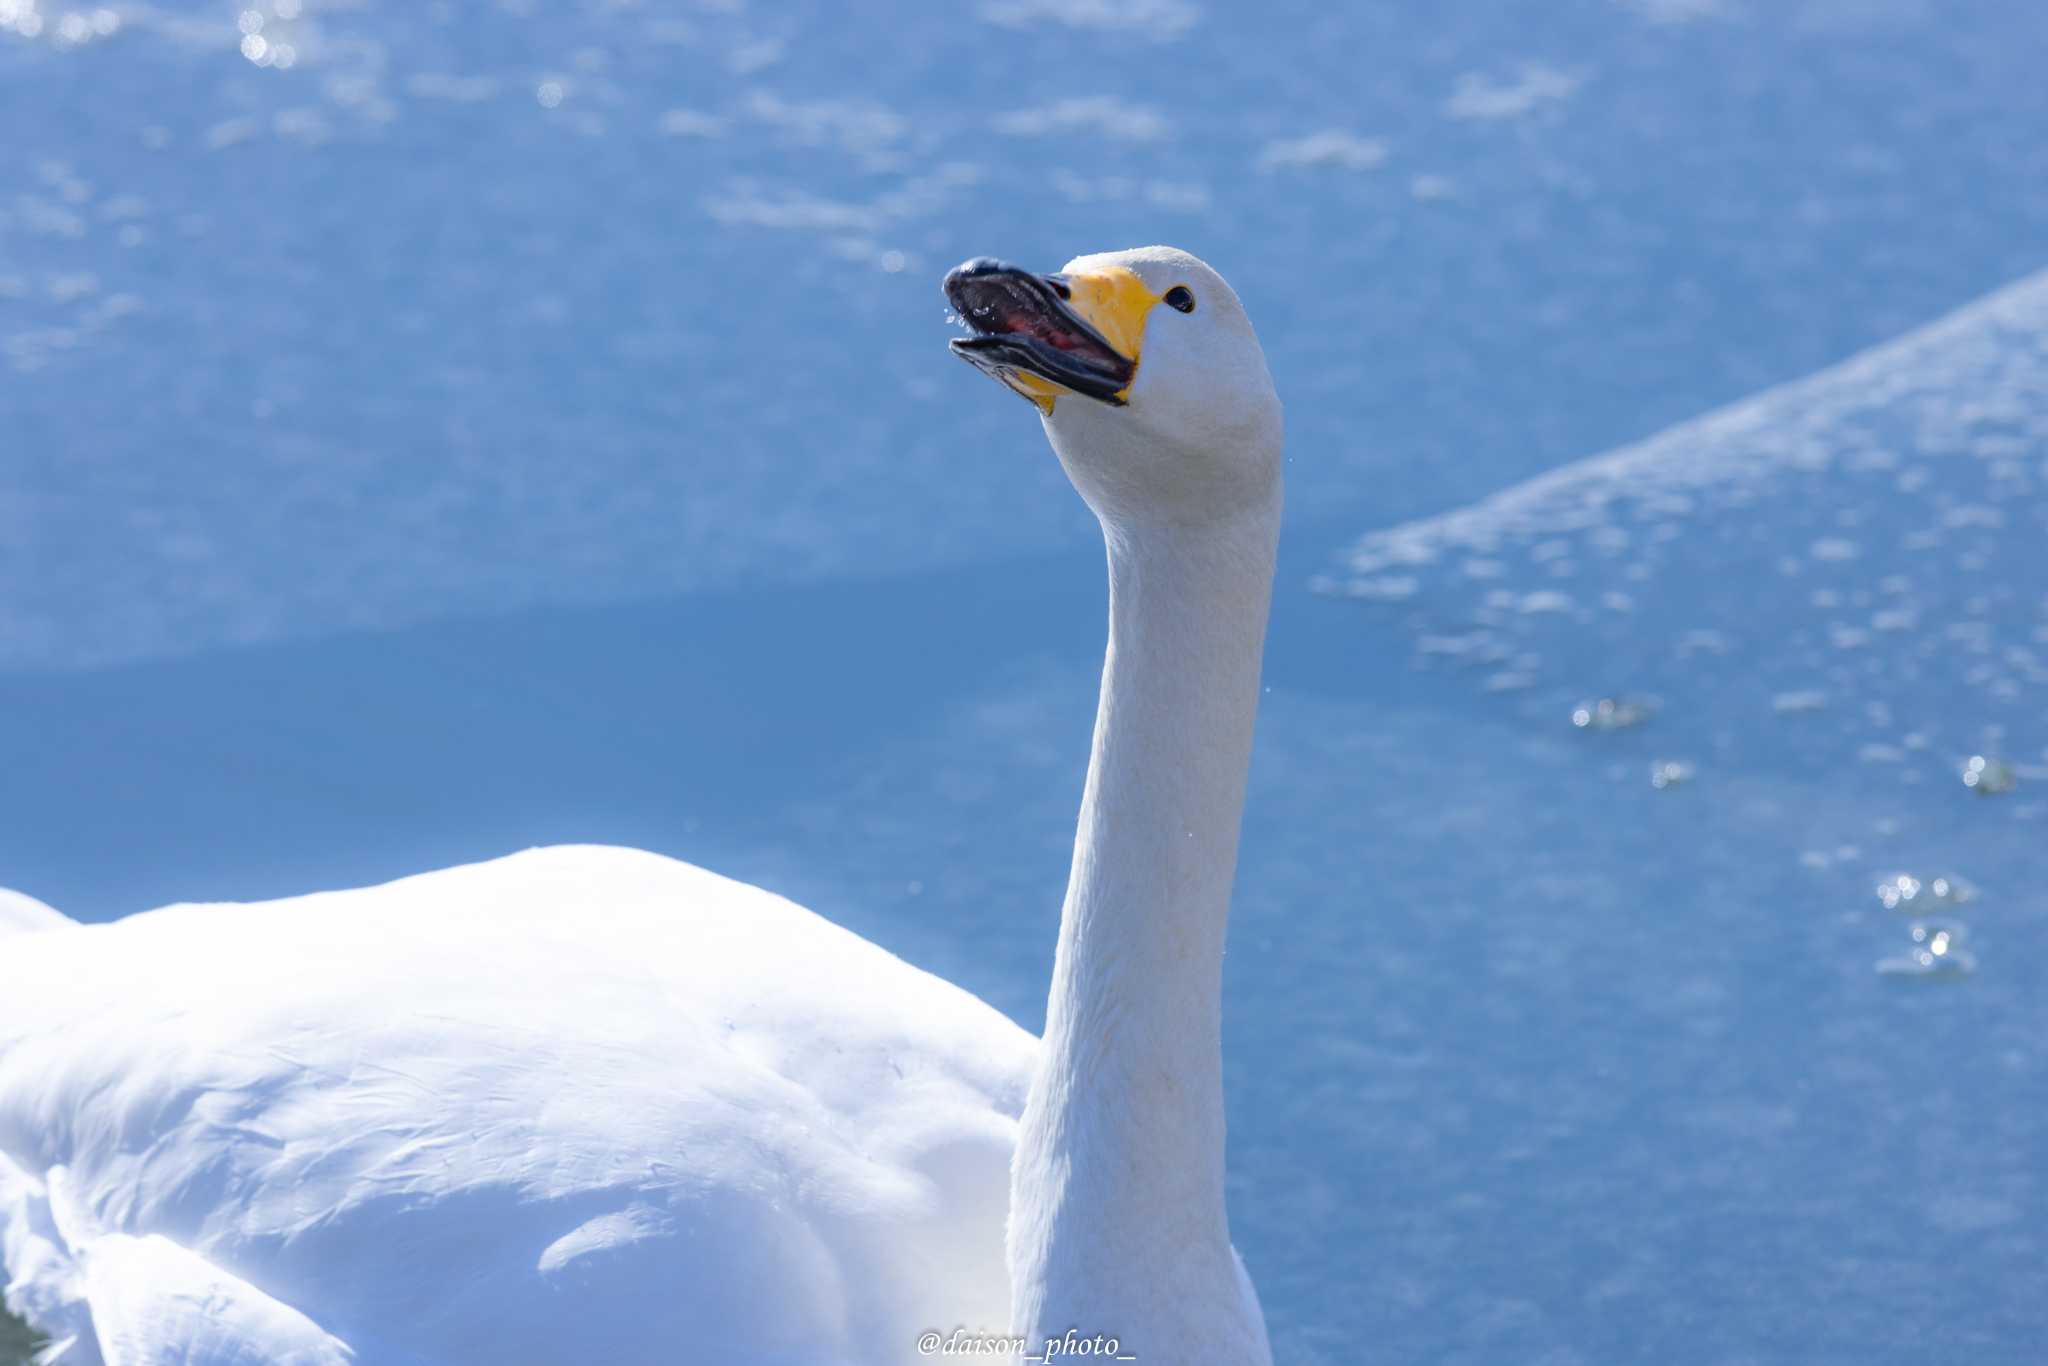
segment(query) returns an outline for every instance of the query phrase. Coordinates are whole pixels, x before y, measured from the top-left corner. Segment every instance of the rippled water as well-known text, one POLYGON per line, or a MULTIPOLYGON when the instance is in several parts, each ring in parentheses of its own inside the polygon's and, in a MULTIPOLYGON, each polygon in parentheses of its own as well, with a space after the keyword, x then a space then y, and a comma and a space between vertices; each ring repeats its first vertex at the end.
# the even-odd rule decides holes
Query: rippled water
POLYGON ((1446 507, 1841 358, 2038 267, 2048 179, 2040 175, 2038 21, 1900 2, 1467 4, 1427 16, 1387 5, 970 4, 941 17, 920 6, 273 4, 89 8, 7 0, 0 68, 14 114, 0 146, 0 351, 12 430, 0 661, 73 664, 556 602, 921 569, 1084 545, 1090 530, 1021 421, 999 430, 965 368, 939 365, 937 271, 986 250, 1047 264, 1102 245, 1171 238, 1214 258, 1254 305, 1290 403, 1295 506, 1320 521, 1383 524, 1446 507))
POLYGON ((2041 1343, 2043 1045, 2048 584, 2048 87, 2038 77, 2048 27, 2018 7, 1690 0, 1428 7, 987 0, 964 6, 699 5, 0 4, 0 878, 91 920, 174 899, 282 895, 570 838, 646 844, 785 891, 1037 1024, 1088 730, 1102 625, 1099 551, 1027 412, 945 357, 937 272, 981 251, 1052 265, 1079 251, 1164 238, 1215 260, 1257 317, 1290 412, 1290 525, 1228 970, 1233 1222, 1285 1361, 2020 1362, 2041 1343))

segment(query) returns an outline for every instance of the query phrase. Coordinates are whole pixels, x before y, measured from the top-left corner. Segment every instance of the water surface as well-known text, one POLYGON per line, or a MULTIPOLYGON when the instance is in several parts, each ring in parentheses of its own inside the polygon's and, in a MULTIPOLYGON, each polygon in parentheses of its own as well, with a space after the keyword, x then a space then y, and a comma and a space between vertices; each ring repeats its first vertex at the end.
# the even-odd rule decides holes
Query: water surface
POLYGON ((2043 1111, 2043 487, 2048 189, 2041 21, 2015 6, 1582 0, 1550 6, 1092 4, 909 6, 178 5, 79 11, 0 0, 0 610, 0 878, 91 921, 174 900, 280 896, 570 839, 645 845, 781 890, 1038 1025, 1100 659, 1101 553, 1027 411, 945 356, 937 273, 981 251, 1052 266, 1080 251, 1166 239, 1208 256, 1247 298, 1289 407, 1290 518, 1227 974, 1233 1224, 1286 1362, 2027 1362, 2045 1339, 2037 1119, 2043 1111), (1968 878, 1969 975, 1881 976, 1914 922, 1874 894, 1897 873, 1968 878), (2017 282, 1986 310, 1816 381, 1743 403, 2017 282), (2008 766, 2017 785, 1980 797, 1960 777, 1976 754, 2008 766), (1646 437, 1650 443, 1517 493, 1510 486, 1646 437), (1573 726, 1605 697, 1641 724, 1573 726))

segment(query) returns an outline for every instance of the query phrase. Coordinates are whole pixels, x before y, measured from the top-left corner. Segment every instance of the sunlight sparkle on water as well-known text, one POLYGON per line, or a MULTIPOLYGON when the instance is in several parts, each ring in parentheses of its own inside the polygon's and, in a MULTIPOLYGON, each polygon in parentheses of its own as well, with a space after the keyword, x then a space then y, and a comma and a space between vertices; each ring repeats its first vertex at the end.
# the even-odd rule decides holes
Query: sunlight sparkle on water
POLYGON ((1912 947, 1903 954, 1882 960, 1875 967, 1880 974, 1890 976, 1929 977, 1956 977, 1972 973, 1978 964, 1975 956, 1960 946, 1968 933, 1960 923, 1941 921, 1916 921, 1908 928, 1912 947))
POLYGON ((1912 874, 1903 872, 1885 877, 1877 886, 1876 895, 1886 909, 1914 912, 1923 911, 1931 905, 1954 909, 1973 901, 1978 895, 1975 886, 1959 878, 1937 876, 1924 880, 1912 874))
POLYGON ((1646 698, 1616 697, 1585 701, 1574 706, 1570 719, 1574 728, 1585 731, 1602 732, 1630 729, 1648 721, 1657 711, 1656 701, 1646 698))
POLYGON ((1658 760, 1651 765, 1650 780, 1652 787, 1658 790, 1664 790, 1689 782, 1697 770, 1692 763, 1680 760, 1658 760))
POLYGON ((1997 759, 1976 754, 1963 765, 1961 778, 1964 785, 1980 796, 1993 796, 2008 793, 2017 786, 2018 775, 2011 766, 1997 759))

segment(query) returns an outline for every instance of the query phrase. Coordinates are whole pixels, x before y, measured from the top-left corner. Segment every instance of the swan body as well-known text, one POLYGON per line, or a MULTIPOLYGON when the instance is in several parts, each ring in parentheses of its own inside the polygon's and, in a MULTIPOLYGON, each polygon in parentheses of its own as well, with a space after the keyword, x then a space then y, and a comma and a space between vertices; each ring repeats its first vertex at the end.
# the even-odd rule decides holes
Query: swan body
POLYGON ((5 888, 0 888, 0 935, 50 929, 71 925, 69 919, 39 900, 5 888))
POLYGON ((869 1366, 925 1360, 924 1334, 1008 1335, 1037 1361, 1048 1338, 1114 1339, 1131 1359, 1188 1366, 1271 1366, 1260 1304, 1230 1242, 1222 1186, 1221 965, 1280 512, 1280 409, 1249 321, 1221 277, 1185 252, 1153 248, 1079 259, 1048 277, 980 259, 948 275, 945 290, 969 332, 954 349, 1035 404, 1062 467, 1103 524, 1110 578, 1109 650, 1042 1041, 975 998, 779 897, 657 855, 604 847, 541 850, 374 887, 245 906, 174 906, 100 926, 74 926, 38 902, 0 897, 0 1240, 10 1305, 53 1339, 48 1359, 71 1366, 721 1362, 742 1366, 869 1366))
POLYGON ((376 887, 259 904, 166 907, 117 922, 0 939, 0 1209, 14 1301, 77 1362, 669 1362, 683 1345, 709 1362, 803 1363, 904 1361, 924 1329, 1007 1322, 1001 1243, 1013 1134, 1035 1054, 1033 1038, 976 998, 782 898, 651 853, 585 847, 538 850, 376 887))

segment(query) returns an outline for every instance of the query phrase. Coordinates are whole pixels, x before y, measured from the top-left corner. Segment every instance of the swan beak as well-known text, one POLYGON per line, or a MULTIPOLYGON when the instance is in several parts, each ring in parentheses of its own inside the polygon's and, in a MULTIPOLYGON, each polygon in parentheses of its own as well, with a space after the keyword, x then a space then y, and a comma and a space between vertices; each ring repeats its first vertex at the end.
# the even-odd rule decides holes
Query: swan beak
POLYGON ((1118 407, 1126 403, 1137 372, 1146 318, 1159 300, 1131 270, 1121 267, 1069 274, 1037 275, 992 258, 975 258, 947 273, 942 288, 953 310, 972 335, 951 340, 951 351, 1024 397, 1049 417, 1059 396, 1070 392, 1118 407))

